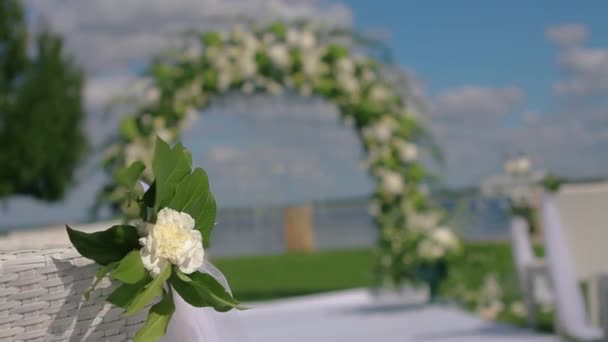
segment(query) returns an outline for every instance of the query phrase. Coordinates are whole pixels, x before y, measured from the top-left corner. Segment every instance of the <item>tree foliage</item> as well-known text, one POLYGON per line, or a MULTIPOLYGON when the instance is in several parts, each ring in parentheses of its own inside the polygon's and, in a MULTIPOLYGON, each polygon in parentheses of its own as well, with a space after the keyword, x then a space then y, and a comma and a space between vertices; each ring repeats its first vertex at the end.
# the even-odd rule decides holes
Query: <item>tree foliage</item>
POLYGON ((34 34, 30 42, 23 8, 18 0, 3 0, 0 5, 0 198, 18 194, 31 196, 50 201, 62 198, 66 188, 72 180, 74 171, 83 157, 87 146, 82 127, 85 114, 82 97, 84 78, 83 72, 70 57, 65 55, 62 38, 45 28, 34 34))

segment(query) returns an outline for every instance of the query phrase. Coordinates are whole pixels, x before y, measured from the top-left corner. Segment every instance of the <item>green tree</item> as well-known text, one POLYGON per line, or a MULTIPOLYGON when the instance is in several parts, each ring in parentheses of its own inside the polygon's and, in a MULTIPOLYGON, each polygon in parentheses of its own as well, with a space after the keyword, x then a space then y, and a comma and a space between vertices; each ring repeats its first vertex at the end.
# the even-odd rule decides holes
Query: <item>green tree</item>
POLYGON ((84 78, 83 72, 74 62, 72 58, 64 54, 62 39, 47 29, 36 32, 31 55, 28 55, 28 33, 22 6, 18 0, 3 0, 0 4, 0 198, 17 194, 34 196, 35 198, 52 201, 62 198, 66 188, 72 182, 74 170, 85 155, 87 143, 82 127, 85 115, 82 97, 84 78))

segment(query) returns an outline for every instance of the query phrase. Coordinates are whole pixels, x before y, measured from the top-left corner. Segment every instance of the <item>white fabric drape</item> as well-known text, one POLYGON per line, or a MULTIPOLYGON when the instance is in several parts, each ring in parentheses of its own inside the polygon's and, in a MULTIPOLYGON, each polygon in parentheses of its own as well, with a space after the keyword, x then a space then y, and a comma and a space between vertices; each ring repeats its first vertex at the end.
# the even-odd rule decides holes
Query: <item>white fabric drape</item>
MULTIPOLYGON (((185 302, 174 290, 173 295, 176 308, 172 318, 168 327, 167 333, 161 341, 168 342, 246 342, 247 338, 238 313, 234 310, 225 313, 217 312, 212 308, 196 308, 185 302)), ((225 278, 221 272, 206 260, 205 263, 199 271, 210 274, 230 292, 228 284, 225 278)))
POLYGON ((511 222, 511 235, 512 245, 516 267, 521 278, 524 274, 524 268, 537 262, 533 252, 528 230, 529 230, 528 225, 524 219, 520 217, 514 217, 511 222))
POLYGON ((542 210, 542 219, 544 227, 544 233, 546 257, 550 276, 555 292, 557 314, 561 328, 569 335, 579 340, 589 341, 601 339, 603 335, 601 330, 590 325, 574 267, 568 249, 560 219, 559 213, 551 196, 547 194, 543 199, 542 210))

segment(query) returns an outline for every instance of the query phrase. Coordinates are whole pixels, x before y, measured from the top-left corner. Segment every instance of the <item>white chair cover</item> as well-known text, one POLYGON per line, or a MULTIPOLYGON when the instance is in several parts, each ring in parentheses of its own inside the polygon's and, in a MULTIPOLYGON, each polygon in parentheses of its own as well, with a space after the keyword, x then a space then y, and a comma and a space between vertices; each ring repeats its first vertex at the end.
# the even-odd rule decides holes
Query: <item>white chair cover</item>
POLYGON ((511 243, 514 261, 517 270, 520 287, 526 307, 528 325, 532 327, 536 327, 536 308, 537 304, 551 304, 554 300, 552 290, 548 284, 546 263, 535 256, 530 239, 529 228, 527 221, 520 217, 516 217, 511 220, 511 243))
POLYGON ((560 329, 569 336, 579 340, 589 341, 603 339, 603 331, 590 325, 587 315, 582 294, 578 283, 576 273, 568 249, 561 224, 560 217, 552 197, 548 194, 543 198, 542 209, 542 218, 544 229, 544 233, 546 256, 550 276, 556 295, 557 322, 560 329))

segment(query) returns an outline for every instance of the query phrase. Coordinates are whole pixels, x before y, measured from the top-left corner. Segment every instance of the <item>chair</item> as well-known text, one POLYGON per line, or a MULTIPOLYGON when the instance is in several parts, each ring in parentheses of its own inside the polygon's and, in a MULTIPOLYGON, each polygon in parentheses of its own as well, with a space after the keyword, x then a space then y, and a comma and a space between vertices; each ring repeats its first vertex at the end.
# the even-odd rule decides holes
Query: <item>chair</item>
POLYGON ((528 325, 533 328, 536 327, 536 310, 537 304, 553 302, 553 299, 545 283, 540 283, 548 277, 545 261, 535 257, 530 240, 528 223, 522 218, 516 217, 511 220, 510 234, 511 232, 511 242, 514 260, 520 284, 520 288, 523 296, 526 307, 528 325))
POLYGON ((125 341, 132 338, 146 319, 146 310, 134 316, 126 318, 122 316, 123 310, 105 302, 105 297, 115 288, 108 279, 104 279, 92 294, 89 301, 83 300, 83 293, 92 284, 97 268, 91 261, 83 258, 72 248, 31 250, 0 253, 0 342, 17 341, 125 341))
MULTIPOLYGON (((605 336, 604 332, 592 324, 587 315, 582 292, 579 285, 580 280, 585 280, 585 276, 600 271, 601 267, 597 267, 603 261, 588 259, 595 257, 600 257, 600 253, 592 251, 598 247, 603 250, 606 240, 600 241, 590 241, 589 237, 602 233, 594 233, 590 230, 599 226, 592 220, 587 220, 582 218, 583 212, 591 215, 590 210, 595 208, 580 206, 574 203, 575 199, 582 200, 579 196, 571 196, 571 192, 566 189, 555 199, 547 193, 544 197, 541 209, 541 214, 544 231, 545 249, 549 275, 555 292, 556 310, 556 326, 559 332, 577 340, 588 341, 602 340, 605 336), (587 261, 591 266, 580 265, 587 261), (577 222, 576 218, 582 219, 577 222)), ((594 299, 599 301, 598 296, 594 299)), ((590 204, 587 200, 583 202, 590 204)))

